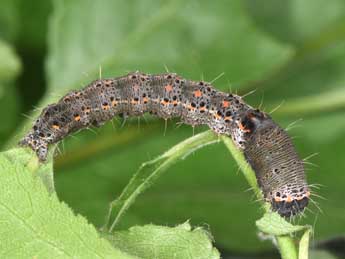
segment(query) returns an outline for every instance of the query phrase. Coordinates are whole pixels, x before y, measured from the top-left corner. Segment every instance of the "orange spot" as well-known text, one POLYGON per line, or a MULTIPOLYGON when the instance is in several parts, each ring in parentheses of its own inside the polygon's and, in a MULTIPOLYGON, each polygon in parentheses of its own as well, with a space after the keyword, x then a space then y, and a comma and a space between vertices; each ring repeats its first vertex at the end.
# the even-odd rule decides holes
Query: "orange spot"
POLYGON ((287 196, 286 202, 290 203, 291 201, 292 203, 292 197, 291 196, 287 196))
POLYGON ((214 116, 214 118, 219 119, 221 118, 221 115, 218 115, 217 112, 214 116))
POLYGON ((227 120, 231 121, 233 119, 229 116, 227 116, 223 119, 226 120, 227 120))
POLYGON ((281 198, 280 197, 276 197, 273 199, 277 202, 281 202, 281 198))
POLYGON ((114 100, 113 102, 112 100, 112 106, 116 106, 118 102, 114 100))
POLYGON ((108 110, 109 109, 109 105, 102 105, 103 110, 108 110))
POLYGON ((60 130, 60 126, 59 125, 53 124, 52 127, 53 128, 58 130, 59 128, 60 130))
POLYGON ((223 102, 223 106, 224 108, 228 108, 230 106, 230 102, 225 100, 223 102))
POLYGON ((162 99, 161 104, 165 105, 169 104, 169 101, 163 100, 162 99))
POLYGON ((86 108, 85 111, 86 113, 87 111, 87 113, 91 111, 91 109, 90 108, 86 108))
POLYGON ((306 193, 306 197, 308 197, 309 199, 310 193, 308 190, 306 193))
POLYGON ((139 102, 133 99, 131 100, 131 104, 138 104, 139 102))
POLYGON ((143 101, 145 105, 147 103, 149 99, 146 97, 145 98, 144 96, 143 101))
POLYGON ((169 84, 165 86, 165 90, 168 92, 171 92, 173 89, 172 85, 169 84))
POLYGON ((194 96, 197 97, 201 97, 202 96, 202 92, 198 89, 199 90, 194 91, 194 96))
POLYGON ((239 125, 240 130, 241 130, 245 132, 252 132, 250 130, 245 128, 240 122, 239 125))
POLYGON ((75 122, 76 121, 80 121, 81 117, 78 115, 74 117, 75 122))
POLYGON ((202 111, 206 111, 206 107, 204 106, 202 107, 200 107, 199 110, 202 111))

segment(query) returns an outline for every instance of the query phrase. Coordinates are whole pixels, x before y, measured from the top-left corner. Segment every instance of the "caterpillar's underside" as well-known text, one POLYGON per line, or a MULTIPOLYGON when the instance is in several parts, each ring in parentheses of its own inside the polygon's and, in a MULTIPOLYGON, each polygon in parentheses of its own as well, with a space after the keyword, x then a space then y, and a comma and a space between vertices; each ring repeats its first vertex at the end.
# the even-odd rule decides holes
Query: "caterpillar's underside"
POLYGON ((266 200, 272 204, 272 208, 284 216, 291 216, 301 211, 307 206, 310 194, 305 178, 303 164, 296 153, 291 140, 283 129, 278 125, 265 113, 253 108, 245 103, 240 96, 218 91, 211 84, 201 81, 191 81, 171 73, 152 75, 136 72, 122 77, 96 80, 83 89, 71 92, 64 96, 56 103, 47 106, 36 121, 31 131, 22 139, 21 144, 32 148, 37 154, 41 161, 46 160, 49 144, 57 142, 77 130, 92 126, 99 126, 117 115, 128 116, 139 116, 147 112, 165 119, 176 117, 180 117, 183 123, 194 126, 204 124, 208 125, 215 133, 228 135, 232 138, 237 147, 243 151, 248 161, 255 171, 260 186, 266 200))

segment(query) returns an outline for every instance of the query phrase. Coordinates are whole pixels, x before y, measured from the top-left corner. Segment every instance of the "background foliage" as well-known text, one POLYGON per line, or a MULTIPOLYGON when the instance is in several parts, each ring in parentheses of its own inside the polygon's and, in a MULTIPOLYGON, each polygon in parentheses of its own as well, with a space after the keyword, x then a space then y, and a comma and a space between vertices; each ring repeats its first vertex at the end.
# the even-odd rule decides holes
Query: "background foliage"
MULTIPOLYGON (((153 1, 91 1, 51 1, 38 0, 34 3, 18 0, 2 0, 0 12, 0 142, 3 149, 13 145, 23 132, 30 127, 32 120, 22 114, 35 116, 38 112, 30 112, 36 107, 40 108, 56 100, 69 90, 79 88, 100 75, 98 71, 101 65, 103 77, 122 75, 129 71, 139 70, 151 73, 165 72, 165 67, 188 78, 211 81, 221 73, 226 73, 214 83, 218 89, 236 91, 241 94, 257 90, 245 99, 254 106, 261 105, 267 112, 282 103, 281 107, 273 113, 273 117, 284 126, 302 118, 290 132, 302 158, 316 152, 320 154, 310 159, 319 167, 307 166, 309 182, 323 185, 317 193, 327 199, 315 198, 323 212, 312 206, 303 222, 315 226, 314 241, 345 234, 345 205, 343 201, 345 141, 344 131, 345 83, 345 2, 341 0, 324 1, 318 0, 264 1, 153 1)), ((271 245, 258 239, 254 222, 262 215, 258 205, 254 201, 242 176, 237 174, 237 167, 223 145, 212 145, 201 150, 171 168, 159 182, 139 198, 123 219, 120 229, 126 229, 130 226, 147 224, 174 225, 190 220, 191 225, 209 226, 219 248, 228 251, 252 253, 268 249, 271 245)), ((56 190, 58 197, 98 227, 104 223, 109 202, 118 196, 140 164, 155 157, 194 133, 190 127, 184 126, 177 129, 175 121, 170 121, 165 135, 163 122, 148 117, 140 120, 140 127, 137 119, 130 120, 122 129, 117 121, 93 132, 81 132, 65 141, 54 165, 56 190)))

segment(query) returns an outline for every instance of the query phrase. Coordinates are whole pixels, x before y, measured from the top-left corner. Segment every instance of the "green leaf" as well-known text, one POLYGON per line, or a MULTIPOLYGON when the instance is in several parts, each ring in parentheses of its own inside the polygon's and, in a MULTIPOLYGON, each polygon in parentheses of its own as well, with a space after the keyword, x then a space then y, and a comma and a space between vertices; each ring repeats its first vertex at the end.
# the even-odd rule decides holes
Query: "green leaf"
POLYGON ((256 221, 256 225, 259 229, 261 231, 267 234, 276 235, 276 236, 292 234, 292 233, 306 229, 309 226, 293 225, 288 222, 277 213, 275 212, 267 212, 262 218, 256 221))
POLYGON ((195 151, 207 145, 217 142, 216 137, 212 131, 207 131, 192 137, 184 141, 173 147, 162 155, 153 160, 144 163, 130 181, 118 199, 117 199, 111 203, 108 218, 106 225, 106 229, 109 228, 109 232, 112 232, 114 228, 118 223, 120 219, 125 212, 134 202, 138 195, 149 187, 153 185, 156 180, 171 166, 179 160, 183 159, 195 151))
POLYGON ((332 253, 325 250, 311 250, 309 254, 311 256, 308 258, 317 259, 338 259, 341 258, 337 256, 332 254, 332 253))
POLYGON ((2 139, 6 137, 13 129, 18 118, 16 115, 18 111, 18 103, 17 94, 14 83, 14 79, 17 77, 21 70, 21 63, 17 55, 12 47, 4 41, 0 39, 0 99, 0 114, 2 122, 0 125, 0 143, 3 143, 2 139))
MULTIPOLYGON (((290 115, 299 114, 300 116, 304 116, 307 114, 318 114, 322 112, 326 113, 335 110, 341 110, 341 109, 345 110, 345 87, 331 89, 327 91, 310 96, 301 97, 289 100, 280 107, 276 112, 280 115, 290 115)), ((273 105, 272 108, 277 106, 278 105, 273 105)))
POLYGON ((18 1, 16 0, 3 0, 2 2, 1 0, 0 19, 0 38, 2 38, 12 42, 17 36, 20 25, 18 5, 18 1))
POLYGON ((287 41, 296 44, 303 44, 305 41, 318 35, 323 31, 338 27, 337 24, 342 24, 344 20, 345 3, 341 0, 333 0, 327 1, 327 5, 323 0, 305 0, 301 1, 297 0, 283 1, 268 0, 264 8, 262 8, 262 4, 260 0, 247 0, 247 5, 256 23, 264 30, 270 33, 285 43, 287 41))
POLYGON ((201 228, 196 228, 192 229, 189 223, 187 222, 173 228, 162 226, 149 225, 132 227, 127 231, 121 231, 117 232, 113 235, 107 235, 105 236, 113 245, 130 254, 143 258, 152 259, 150 258, 161 259, 171 258, 188 259, 196 258, 213 259, 220 258, 220 255, 216 248, 212 246, 213 239, 208 232, 201 228))
MULTIPOLYGON (((7 82, 11 80, 17 76, 21 69, 21 64, 19 59, 12 48, 7 44, 4 41, 0 40, 0 57, 1 61, 0 66, 0 81, 3 82, 7 82)), ((1 97, 1 93, 0 91, 0 95, 1 97)))
POLYGON ((251 80, 259 77, 283 63, 290 57, 292 53, 289 47, 276 42, 257 31, 251 22, 241 1, 218 1, 214 4, 207 1, 193 1, 189 3, 180 0, 133 2, 121 1, 82 1, 54 1, 54 12, 50 26, 49 42, 50 52, 48 60, 48 76, 50 89, 61 90, 76 88, 79 82, 92 80, 84 77, 81 73, 86 72, 92 77, 97 77, 100 64, 107 75, 122 74, 125 70, 150 69, 146 72, 163 71, 165 65, 178 71, 182 71, 189 75, 200 76, 200 73, 206 73, 210 76, 217 76, 227 67, 227 73, 231 74, 232 83, 236 83, 251 80), (209 60, 210 53, 213 60, 219 60, 211 66, 209 60), (190 71, 191 64, 196 68, 190 71), (99 40, 106 36, 106 41, 99 40), (102 12, 101 16, 93 15, 102 12), (129 16, 122 16, 125 12, 129 16), (78 19, 78 23, 71 22, 78 19), (254 40, 257 44, 251 44, 254 40))
POLYGON ((20 148, 0 153, 0 249, 1 257, 47 257, 51 258, 72 257, 88 257, 92 258, 109 256, 113 258, 132 258, 112 247, 106 240, 100 238, 95 228, 91 225, 81 216, 75 216, 68 206, 60 202, 55 194, 49 194, 37 174, 40 166, 37 160, 32 158, 32 153, 20 148))

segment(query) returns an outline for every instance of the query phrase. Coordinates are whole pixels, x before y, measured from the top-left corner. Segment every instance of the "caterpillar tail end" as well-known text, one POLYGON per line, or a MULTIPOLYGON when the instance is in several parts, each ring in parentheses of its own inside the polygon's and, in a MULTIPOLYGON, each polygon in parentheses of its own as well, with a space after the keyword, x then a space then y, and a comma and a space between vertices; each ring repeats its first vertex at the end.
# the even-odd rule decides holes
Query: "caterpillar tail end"
POLYGON ((19 145, 25 147, 30 147, 36 154, 40 162, 45 162, 47 158, 48 152, 48 144, 41 138, 34 133, 32 132, 30 132, 20 140, 19 145))
POLYGON ((300 199, 291 199, 291 201, 286 201, 282 200, 282 201, 271 200, 271 205, 273 210, 278 212, 282 217, 289 218, 298 214, 302 212, 308 205, 309 201, 309 197, 306 196, 300 199))
POLYGON ((245 141, 244 155, 255 172, 265 200, 271 204, 272 210, 277 212, 283 217, 288 218, 303 212, 309 203, 310 193, 306 180, 303 163, 298 156, 291 139, 285 131, 266 114, 257 110, 250 110, 241 120, 242 126, 246 128, 247 132, 244 137, 245 141))

